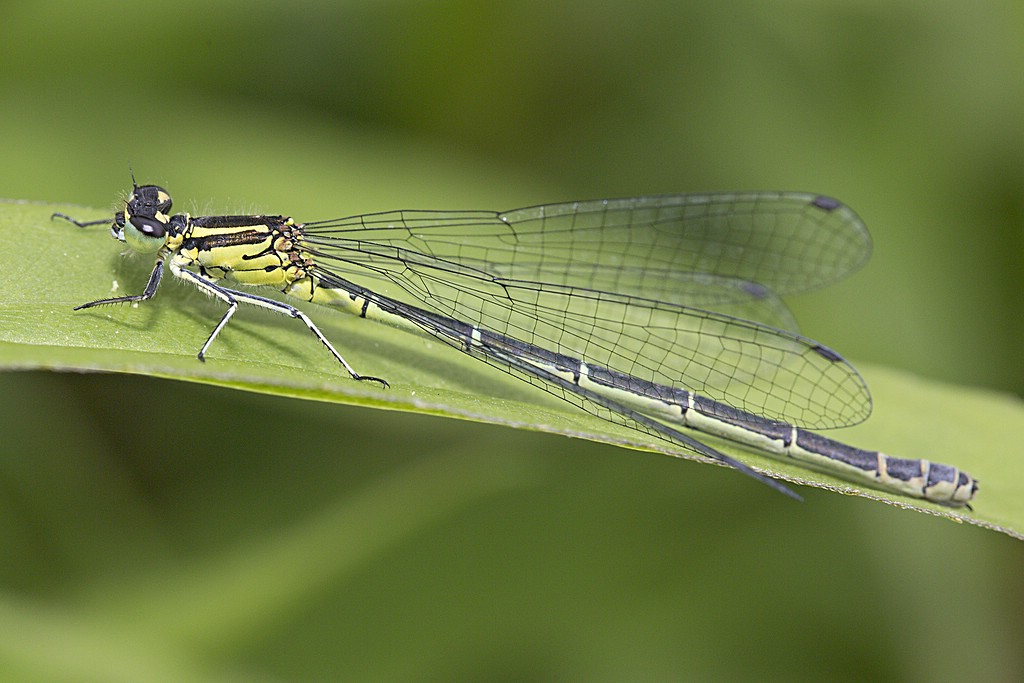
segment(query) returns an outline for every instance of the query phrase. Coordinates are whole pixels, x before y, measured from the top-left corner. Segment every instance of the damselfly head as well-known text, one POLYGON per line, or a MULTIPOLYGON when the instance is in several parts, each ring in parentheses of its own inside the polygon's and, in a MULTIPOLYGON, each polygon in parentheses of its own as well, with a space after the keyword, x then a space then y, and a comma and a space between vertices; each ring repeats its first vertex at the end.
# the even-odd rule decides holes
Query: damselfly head
POLYGON ((126 213, 133 216, 141 216, 156 218, 158 214, 168 214, 172 206, 172 200, 168 192, 161 187, 154 185, 134 186, 126 202, 126 213))
POLYGON ((154 253, 166 244, 172 201, 168 192, 159 186, 152 185, 136 186, 133 179, 133 189, 127 200, 122 220, 115 223, 124 223, 122 230, 114 229, 114 236, 126 242, 133 250, 145 253, 154 253))

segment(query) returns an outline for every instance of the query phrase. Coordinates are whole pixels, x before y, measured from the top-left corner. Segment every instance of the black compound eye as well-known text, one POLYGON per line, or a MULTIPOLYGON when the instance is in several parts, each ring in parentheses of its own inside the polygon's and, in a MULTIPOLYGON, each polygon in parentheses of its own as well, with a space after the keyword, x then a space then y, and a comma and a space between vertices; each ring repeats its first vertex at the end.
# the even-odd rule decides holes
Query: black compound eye
POLYGON ((115 237, 122 239, 134 250, 141 253, 154 253, 163 248, 167 241, 167 225, 154 217, 145 215, 131 215, 123 230, 115 232, 115 237))
POLYGON ((166 226, 157 220, 144 215, 134 215, 129 219, 133 227, 142 235, 146 237, 163 238, 166 234, 166 226))

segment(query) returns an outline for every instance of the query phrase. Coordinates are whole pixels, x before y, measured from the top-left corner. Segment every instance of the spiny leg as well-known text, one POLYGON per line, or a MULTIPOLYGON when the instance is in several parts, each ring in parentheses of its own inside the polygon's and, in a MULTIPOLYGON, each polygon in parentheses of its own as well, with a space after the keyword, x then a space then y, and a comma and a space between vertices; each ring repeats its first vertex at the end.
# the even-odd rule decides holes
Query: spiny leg
POLYGON ((377 377, 361 375, 354 370, 307 315, 295 307, 261 296, 224 288, 199 274, 176 265, 172 261, 171 270, 177 277, 190 281, 204 291, 227 304, 228 309, 203 345, 198 355, 200 360, 204 360, 204 356, 208 348, 233 315, 241 301, 292 317, 300 319, 347 371, 354 380, 379 382, 385 388, 390 387, 386 380, 377 377))
POLYGON ((150 299, 154 296, 161 280, 164 268, 164 262, 161 258, 156 263, 145 288, 143 294, 125 296, 98 300, 86 303, 75 307, 73 310, 80 310, 103 305, 140 302, 150 299))

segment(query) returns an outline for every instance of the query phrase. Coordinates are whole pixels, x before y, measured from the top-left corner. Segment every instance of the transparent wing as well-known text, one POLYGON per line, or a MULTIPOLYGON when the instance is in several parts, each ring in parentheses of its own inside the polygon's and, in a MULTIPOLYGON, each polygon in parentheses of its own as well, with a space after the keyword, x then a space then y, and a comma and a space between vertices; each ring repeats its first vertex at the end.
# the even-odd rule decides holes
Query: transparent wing
POLYGON ((866 228, 853 211, 832 198, 803 193, 725 193, 721 194, 685 194, 551 204, 502 212, 470 211, 395 211, 306 224, 312 234, 379 245, 383 254, 400 255, 404 250, 462 265, 497 278, 543 282, 614 292, 712 310, 731 303, 767 301, 768 308, 776 306, 776 297, 820 287, 840 279, 864 264, 872 247, 866 228))
POLYGON ((834 200, 804 194, 724 194, 645 197, 540 206, 506 212, 394 212, 305 224, 306 243, 319 267, 314 272, 328 284, 333 274, 361 274, 389 283, 385 295, 491 330, 653 382, 693 390, 749 412, 814 428, 849 424, 863 419, 870 411, 870 396, 857 372, 835 353, 787 329, 794 325, 775 293, 803 290, 833 281, 860 265, 871 250, 866 231, 854 213, 834 200), (770 326, 721 311, 769 321, 770 326))

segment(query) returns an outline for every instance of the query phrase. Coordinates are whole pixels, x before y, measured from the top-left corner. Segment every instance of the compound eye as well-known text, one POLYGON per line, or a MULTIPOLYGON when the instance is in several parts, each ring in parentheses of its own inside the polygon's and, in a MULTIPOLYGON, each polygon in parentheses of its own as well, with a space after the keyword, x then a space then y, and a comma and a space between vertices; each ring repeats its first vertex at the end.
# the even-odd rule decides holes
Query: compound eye
POLYGON ((146 237, 163 238, 166 234, 166 228, 162 223, 155 219, 145 216, 137 216, 130 217, 130 224, 141 234, 146 237))
POLYGON ((132 215, 123 229, 124 240, 132 249, 141 253, 154 253, 165 245, 167 237, 167 230, 165 225, 154 218, 143 215, 132 215))

